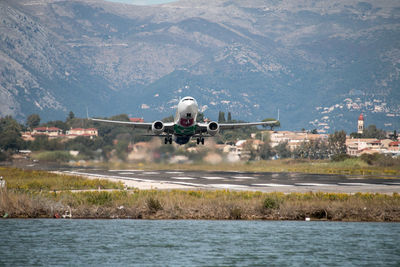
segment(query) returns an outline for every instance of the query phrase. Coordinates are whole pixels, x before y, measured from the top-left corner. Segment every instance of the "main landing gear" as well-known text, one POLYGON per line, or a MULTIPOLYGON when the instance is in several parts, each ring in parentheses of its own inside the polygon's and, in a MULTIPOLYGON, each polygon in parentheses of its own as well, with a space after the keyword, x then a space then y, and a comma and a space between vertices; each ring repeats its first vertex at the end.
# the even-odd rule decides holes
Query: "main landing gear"
POLYGON ((197 144, 198 146, 201 142, 202 145, 204 145, 204 138, 203 137, 199 137, 198 139, 197 137, 197 144))
POLYGON ((167 144, 167 143, 172 144, 172 137, 168 136, 166 137, 165 138, 164 143, 167 144))

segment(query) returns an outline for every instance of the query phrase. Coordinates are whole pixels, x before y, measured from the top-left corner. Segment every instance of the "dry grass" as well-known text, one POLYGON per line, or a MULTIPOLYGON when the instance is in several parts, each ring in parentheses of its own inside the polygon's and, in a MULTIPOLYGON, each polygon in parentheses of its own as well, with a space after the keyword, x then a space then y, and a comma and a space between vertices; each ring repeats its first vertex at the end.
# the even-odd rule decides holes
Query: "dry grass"
POLYGON ((111 183, 103 180, 90 180, 78 177, 59 175, 46 172, 26 171, 8 168, 0 168, 0 175, 4 176, 7 182, 8 189, 0 189, 0 217, 6 216, 14 218, 39 218, 43 217, 52 218, 56 213, 63 214, 67 210, 71 209, 74 218, 120 218, 173 219, 212 219, 303 220, 307 217, 320 220, 349 221, 400 221, 400 195, 396 193, 392 195, 363 193, 358 193, 353 195, 341 193, 294 193, 288 194, 274 193, 249 192, 222 190, 211 191, 203 190, 172 190, 168 191, 150 190, 140 190, 126 191, 122 190, 108 191, 90 191, 76 192, 66 191, 52 192, 53 189, 57 190, 90 188, 97 189, 100 185, 104 188, 122 188, 122 184, 111 183))
POLYGON ((21 218, 46 218, 53 217, 54 214, 63 212, 67 209, 62 203, 46 198, 42 197, 39 195, 28 193, 14 192, 10 190, 0 190, 0 217, 21 218))
POLYGON ((7 213, 12 217, 52 217, 57 212, 61 214, 70 207, 74 218, 123 218, 146 219, 215 219, 219 220, 232 219, 259 220, 303 220, 307 217, 317 220, 350 221, 400 221, 400 196, 395 193, 391 195, 358 193, 354 195, 327 193, 296 193, 288 194, 278 193, 240 192, 223 190, 217 191, 193 191, 177 190, 167 191, 145 190, 135 190, 137 191, 87 192, 72 193, 67 191, 58 193, 17 193, 10 191, 2 191, 0 201, 0 217, 7 213))
POLYGON ((249 162, 226 163, 222 163, 215 165, 205 163, 177 164, 138 163, 134 164, 130 163, 112 162, 96 164, 102 167, 112 169, 132 169, 155 170, 179 170, 202 171, 234 171, 257 172, 298 172, 303 173, 326 174, 364 175, 379 175, 387 176, 387 175, 400 177, 400 166, 386 167, 370 166, 360 159, 349 159, 339 162, 334 162, 327 160, 303 160, 284 159, 280 160, 276 160, 249 162))
POLYGON ((3 176, 7 183, 7 188, 12 189, 26 191, 42 191, 65 190, 96 189, 100 188, 107 189, 123 189, 123 183, 116 183, 103 179, 86 179, 78 176, 62 175, 52 173, 44 171, 23 170, 14 168, 4 167, 0 167, 0 176, 3 176))

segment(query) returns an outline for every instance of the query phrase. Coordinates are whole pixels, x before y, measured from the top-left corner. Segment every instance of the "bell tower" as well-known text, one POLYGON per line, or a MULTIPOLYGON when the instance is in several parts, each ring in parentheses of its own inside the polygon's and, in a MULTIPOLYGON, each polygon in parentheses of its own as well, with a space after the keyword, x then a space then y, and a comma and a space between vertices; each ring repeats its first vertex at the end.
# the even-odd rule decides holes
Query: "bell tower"
POLYGON ((358 128, 357 133, 362 134, 364 129, 364 121, 363 114, 361 113, 358 119, 358 128))

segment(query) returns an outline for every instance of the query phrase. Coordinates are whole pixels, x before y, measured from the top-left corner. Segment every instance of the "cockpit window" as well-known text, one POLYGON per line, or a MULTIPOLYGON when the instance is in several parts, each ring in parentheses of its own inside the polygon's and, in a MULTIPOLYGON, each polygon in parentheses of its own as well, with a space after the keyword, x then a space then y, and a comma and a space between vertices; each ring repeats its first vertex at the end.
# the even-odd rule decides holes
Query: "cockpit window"
POLYGON ((183 102, 188 101, 192 101, 195 99, 191 98, 185 98, 181 101, 183 102))

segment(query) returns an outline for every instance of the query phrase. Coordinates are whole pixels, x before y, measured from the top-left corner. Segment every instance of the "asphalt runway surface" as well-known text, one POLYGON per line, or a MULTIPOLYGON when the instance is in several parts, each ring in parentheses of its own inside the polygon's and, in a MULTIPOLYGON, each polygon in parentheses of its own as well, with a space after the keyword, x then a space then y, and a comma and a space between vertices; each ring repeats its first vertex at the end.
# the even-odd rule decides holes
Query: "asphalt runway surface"
POLYGON ((251 172, 191 171, 162 171, 126 170, 113 170, 91 169, 86 168, 84 169, 65 169, 57 171, 62 173, 82 176, 94 178, 104 178, 122 181, 129 186, 136 187, 140 189, 147 189, 151 188, 158 189, 188 188, 199 189, 223 189, 247 191, 276 192, 333 192, 354 193, 358 192, 385 193, 390 194, 394 192, 400 193, 400 177, 368 177, 362 176, 330 175, 295 173, 255 173, 251 172))

